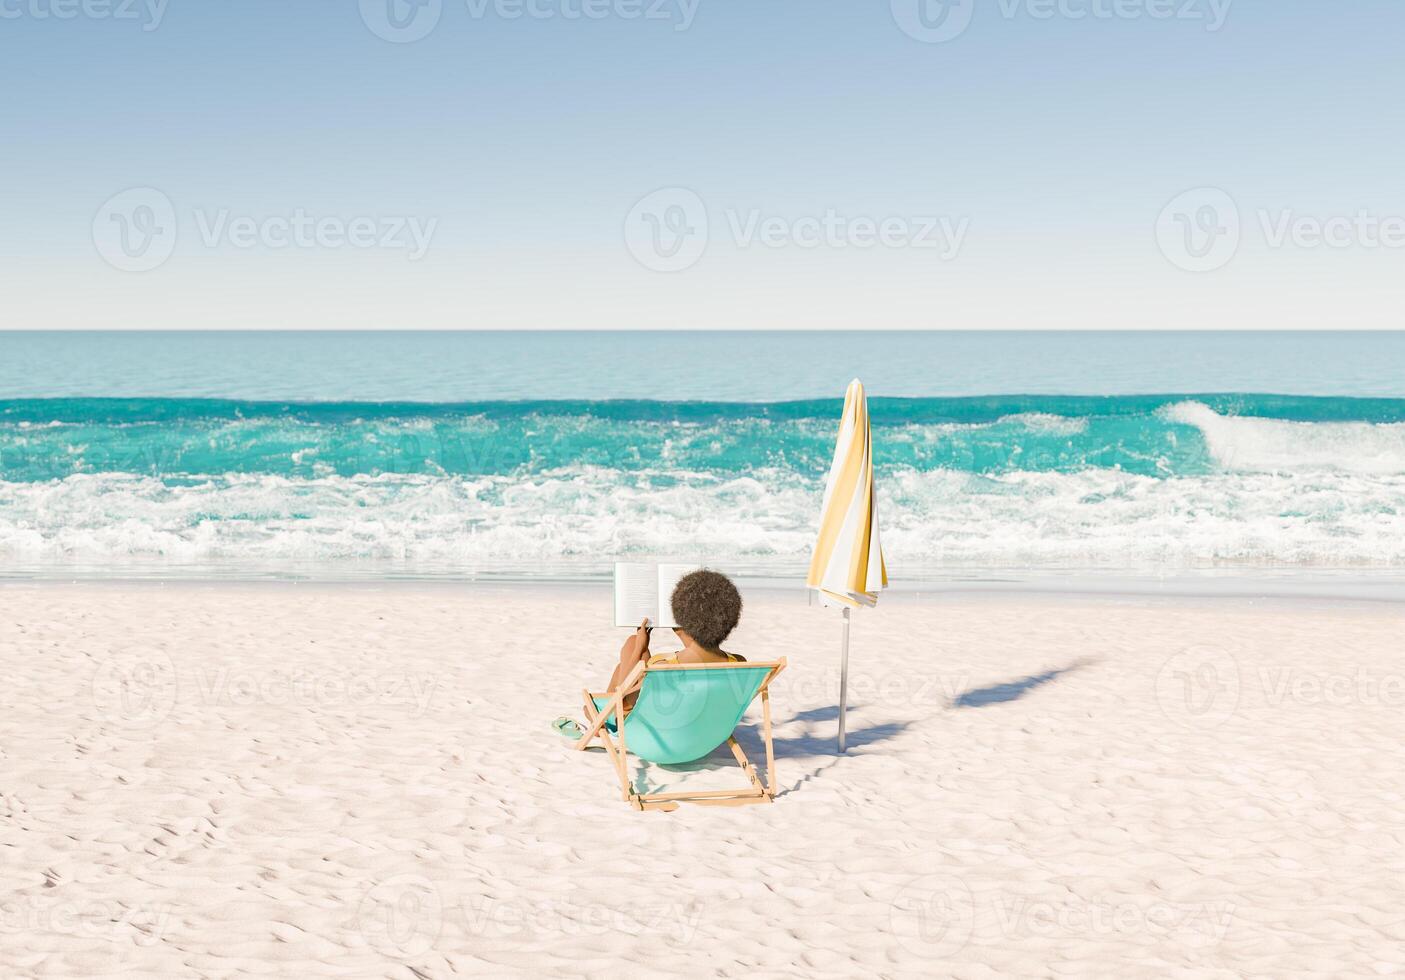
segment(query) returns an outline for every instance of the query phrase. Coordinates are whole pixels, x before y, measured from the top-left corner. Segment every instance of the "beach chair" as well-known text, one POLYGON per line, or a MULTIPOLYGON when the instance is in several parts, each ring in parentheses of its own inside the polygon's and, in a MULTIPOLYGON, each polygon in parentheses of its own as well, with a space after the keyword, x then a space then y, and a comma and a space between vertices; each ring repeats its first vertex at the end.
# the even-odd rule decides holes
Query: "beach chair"
POLYGON ((720 807, 772 802, 776 786, 768 685, 787 664, 782 660, 760 663, 739 662, 708 664, 638 664, 613 695, 585 691, 586 730, 574 746, 584 751, 597 737, 602 741, 617 771, 623 798, 638 810, 675 810, 681 801, 720 807), (708 755, 725 741, 750 782, 748 786, 735 790, 643 794, 635 791, 629 768, 629 755, 664 766, 695 761, 708 755), (748 706, 760 695, 768 783, 764 785, 733 734, 748 706), (638 697, 621 726, 616 721, 623 698, 639 684, 638 697))

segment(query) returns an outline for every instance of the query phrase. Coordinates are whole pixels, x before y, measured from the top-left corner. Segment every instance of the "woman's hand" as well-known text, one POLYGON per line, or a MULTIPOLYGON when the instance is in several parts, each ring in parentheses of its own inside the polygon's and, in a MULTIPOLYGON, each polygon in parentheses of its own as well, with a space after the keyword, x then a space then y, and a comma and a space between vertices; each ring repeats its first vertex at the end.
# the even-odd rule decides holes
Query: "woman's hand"
POLYGON ((651 630, 649 623, 649 619, 645 617, 636 631, 635 638, 635 651, 638 658, 642 660, 648 655, 651 630))

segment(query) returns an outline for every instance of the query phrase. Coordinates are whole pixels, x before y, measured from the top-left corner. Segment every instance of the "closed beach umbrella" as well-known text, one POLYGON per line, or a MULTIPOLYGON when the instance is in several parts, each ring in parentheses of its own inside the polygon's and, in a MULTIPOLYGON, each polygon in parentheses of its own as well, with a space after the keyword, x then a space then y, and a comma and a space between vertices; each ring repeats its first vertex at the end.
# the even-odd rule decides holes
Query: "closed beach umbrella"
POLYGON ((824 496, 819 530, 806 585, 817 592, 822 605, 843 608, 843 627, 838 746, 841 753, 845 750, 845 724, 850 618, 852 608, 876 605, 879 591, 889 585, 881 548, 872 466, 872 440, 865 391, 857 378, 848 385, 836 448, 824 496))

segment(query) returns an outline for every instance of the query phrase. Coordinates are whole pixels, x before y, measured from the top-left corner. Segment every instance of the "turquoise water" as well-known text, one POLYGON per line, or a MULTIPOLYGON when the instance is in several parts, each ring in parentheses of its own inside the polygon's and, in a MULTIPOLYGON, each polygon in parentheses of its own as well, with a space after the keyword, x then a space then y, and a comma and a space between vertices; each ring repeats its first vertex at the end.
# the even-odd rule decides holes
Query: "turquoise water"
MULTIPOLYGON (((472 574, 503 567, 594 572, 623 556, 669 555, 787 574, 804 568, 842 400, 810 397, 818 387, 841 395, 848 365, 830 351, 835 335, 227 335, 0 335, 0 571, 77 568, 120 576, 138 563, 197 571, 368 568, 375 574, 472 574), (744 399, 729 389, 779 392, 778 398, 744 399)), ((1396 568, 1405 563, 1405 348, 1400 335, 882 335, 869 384, 885 549, 895 576, 969 567, 1017 569, 1396 568), (1276 393, 1216 390, 1233 381, 1276 393)))
POLYGON ((774 402, 840 396, 851 377, 860 376, 874 395, 920 397, 982 396, 1007 394, 1132 395, 1172 392, 1247 392, 1329 396, 1405 398, 1405 333, 1178 333, 728 332, 353 333, 293 332, 0 333, 0 398, 107 397, 217 398, 311 402, 386 401, 457 403, 508 400, 602 400, 628 398, 668 401, 774 402))
MULTIPOLYGON (((450 404, 350 403, 303 404, 191 399, 30 399, 0 401, 0 468, 7 480, 27 483, 60 480, 79 474, 126 473, 179 481, 220 474, 267 475, 294 479, 396 475, 460 477, 535 475, 594 467, 651 475, 655 485, 679 482, 688 473, 724 478, 773 469, 820 480, 829 468, 841 398, 774 403, 522 401, 450 404)), ((1077 473, 1097 468, 1150 477, 1199 477, 1250 464, 1264 452, 1269 431, 1313 458, 1281 460, 1289 468, 1314 461, 1340 471, 1393 472, 1399 464, 1389 427, 1405 422, 1405 400, 1246 395, 1187 394, 1154 396, 1016 396, 971 398, 869 399, 880 473, 946 470, 994 477, 1023 472, 1077 473), (1331 446, 1310 448, 1312 433, 1338 437, 1331 446), (1255 419, 1317 427, 1249 427, 1255 419), (1382 456, 1371 450, 1373 432, 1380 436, 1382 456), (1217 456, 1215 438, 1227 441, 1217 456)))

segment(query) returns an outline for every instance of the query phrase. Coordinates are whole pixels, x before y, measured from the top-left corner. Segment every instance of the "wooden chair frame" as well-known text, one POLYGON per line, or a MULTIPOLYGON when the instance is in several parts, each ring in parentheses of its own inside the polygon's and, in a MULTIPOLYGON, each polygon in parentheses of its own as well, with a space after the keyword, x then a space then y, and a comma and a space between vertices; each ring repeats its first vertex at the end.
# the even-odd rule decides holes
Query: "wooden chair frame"
POLYGON ((574 745, 575 750, 586 750, 598 736, 610 756, 620 783, 622 798, 637 810, 676 810, 680 801, 711 806, 736 806, 772 802, 776 791, 776 780, 769 691, 770 684, 786 665, 785 657, 773 662, 686 664, 661 664, 650 666, 645 660, 635 667, 612 696, 604 692, 583 691, 587 729, 574 745), (624 699, 641 688, 646 674, 653 671, 734 668, 739 666, 753 669, 770 668, 753 698, 760 697, 762 706, 763 738, 766 754, 767 780, 765 785, 733 734, 728 736, 727 743, 742 770, 749 778, 749 786, 734 790, 640 794, 635 791, 629 769, 625 724, 616 722, 617 746, 606 727, 606 721, 613 713, 627 719, 629 713, 622 708, 624 699), (597 709, 593 699, 611 696, 605 709, 597 709))

